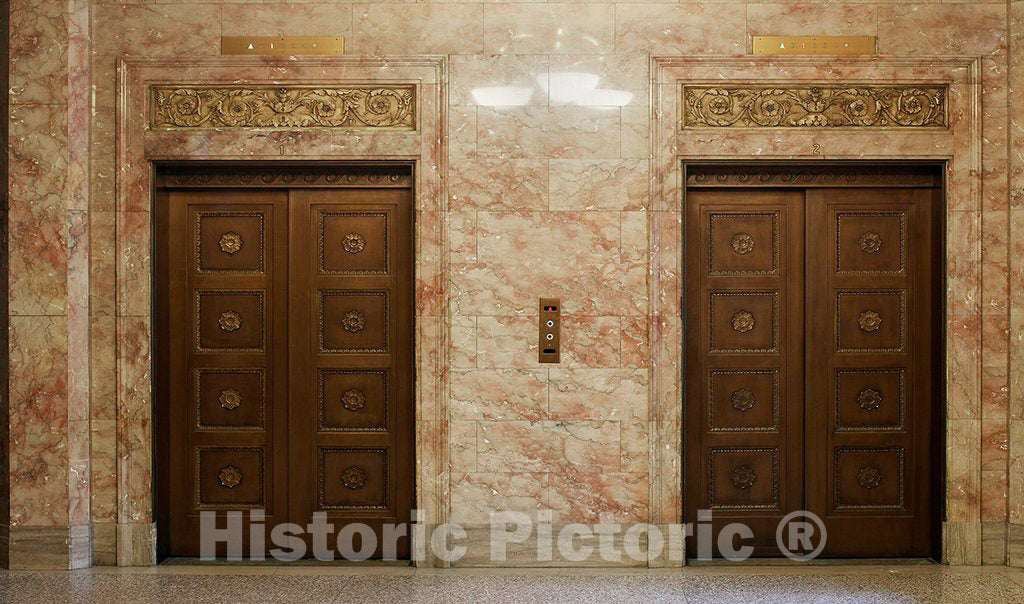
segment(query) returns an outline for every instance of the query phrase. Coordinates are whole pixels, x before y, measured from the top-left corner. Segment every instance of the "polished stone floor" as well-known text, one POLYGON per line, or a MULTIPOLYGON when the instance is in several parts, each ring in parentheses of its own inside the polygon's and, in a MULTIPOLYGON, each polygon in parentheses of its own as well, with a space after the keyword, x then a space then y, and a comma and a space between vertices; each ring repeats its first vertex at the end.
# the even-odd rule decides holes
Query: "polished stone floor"
POLYGON ((923 566, 693 567, 671 570, 619 571, 553 569, 547 570, 444 570, 377 567, 259 567, 175 565, 143 569, 100 568, 63 572, 0 571, 0 602, 96 602, 120 604, 149 603, 247 603, 251 602, 346 603, 364 602, 410 604, 422 602, 615 602, 756 603, 932 602, 1001 604, 1024 603, 1024 571, 997 567, 953 568, 934 565, 923 566))

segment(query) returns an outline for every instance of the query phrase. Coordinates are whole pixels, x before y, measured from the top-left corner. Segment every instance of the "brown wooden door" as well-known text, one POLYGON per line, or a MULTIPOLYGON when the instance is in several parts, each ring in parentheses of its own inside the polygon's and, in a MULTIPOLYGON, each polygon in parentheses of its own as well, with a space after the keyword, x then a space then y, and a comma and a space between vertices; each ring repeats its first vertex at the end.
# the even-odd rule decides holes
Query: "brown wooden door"
POLYGON ((686 497, 687 522, 697 522, 697 509, 712 510, 714 533, 729 522, 743 522, 754 531, 754 540, 744 543, 765 554, 774 547, 775 526, 785 513, 802 505, 803 421, 803 192, 782 190, 742 191, 692 191, 687 198, 686 379, 687 492, 686 497))
POLYGON ((942 189, 925 186, 869 187, 739 188, 694 188, 687 192, 685 321, 686 403, 686 521, 696 523, 698 510, 712 510, 714 535, 727 522, 745 522, 754 532, 755 555, 780 556, 774 534, 781 515, 807 509, 823 519, 829 535, 821 557, 929 556, 936 542, 935 455, 937 380, 941 380, 941 227, 938 220, 942 189))
MULTIPOLYGON (((228 510, 265 510, 267 526, 288 520, 287 398, 288 218, 288 190, 220 190, 216 191, 169 191, 165 198, 170 237, 166 237, 167 284, 158 290, 167 292, 165 339, 167 343, 168 391, 169 437, 162 453, 171 470, 160 472, 169 480, 168 539, 171 554, 199 555, 200 512, 228 510)), ((243 537, 248 553, 249 526, 245 523, 243 537)))
POLYGON ((842 557, 873 556, 928 556, 931 552, 931 451, 930 438, 937 317, 942 301, 932 263, 939 255, 933 235, 936 226, 932 213, 940 198, 940 189, 812 189, 807 192, 808 238, 808 286, 807 479, 807 508, 823 518, 829 531, 824 555, 842 557))
MULTIPOLYGON (((227 510, 265 510, 265 550, 274 549, 269 533, 277 523, 310 524, 314 512, 323 511, 336 531, 326 539, 333 551, 337 532, 353 521, 367 524, 377 532, 375 555, 409 556, 409 539, 399 539, 394 550, 384 549, 381 524, 409 522, 413 500, 413 308, 412 195, 409 186, 309 188, 167 189, 158 194, 157 383, 166 389, 157 394, 158 420, 164 423, 158 437, 162 540, 169 555, 199 555, 200 512, 217 511, 220 528, 227 510)), ((249 522, 244 527, 244 555, 249 555, 249 522)), ((313 555, 311 538, 307 536, 307 555, 313 555)))
MULTIPOLYGON (((413 280, 411 198, 409 189, 294 190, 292 200, 292 290, 290 374, 293 378, 291 428, 294 462, 291 468, 291 501, 294 521, 307 524, 315 511, 325 511, 329 522, 339 529, 349 522, 360 522, 375 528, 379 537, 382 524, 408 522, 412 501, 413 380, 412 353, 413 280)), ((397 556, 408 556, 409 539, 400 540, 397 556)), ((384 546, 378 537, 377 556, 384 546)))

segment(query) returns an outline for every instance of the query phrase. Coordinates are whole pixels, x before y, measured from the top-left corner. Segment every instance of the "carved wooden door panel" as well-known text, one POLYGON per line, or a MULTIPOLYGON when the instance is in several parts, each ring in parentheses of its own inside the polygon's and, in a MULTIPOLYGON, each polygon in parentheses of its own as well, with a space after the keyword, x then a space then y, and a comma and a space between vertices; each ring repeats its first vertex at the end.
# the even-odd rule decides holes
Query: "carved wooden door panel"
MULTIPOLYGON (((164 265, 157 268, 169 278, 157 291, 167 293, 166 306, 160 301, 166 333, 158 338, 157 358, 168 363, 167 381, 157 385, 168 392, 169 431, 161 451, 170 458, 161 468, 159 483, 169 491, 168 538, 171 552, 199 554, 200 513, 204 511, 265 509, 267 526, 287 521, 287 376, 287 190, 215 191, 170 191, 159 212, 166 212, 169 236, 163 239, 169 249, 157 256, 164 265)), ((246 553, 250 531, 246 525, 243 533, 246 553)))
MULTIPOLYGON (((414 430, 412 341, 413 289, 411 190, 397 189, 297 189, 292 192, 291 352, 290 371, 293 380, 291 428, 294 455, 291 471, 293 521, 308 524, 314 512, 324 512, 337 531, 350 522, 360 522, 380 530, 381 524, 408 522, 411 508, 414 460, 411 444, 414 430)), ((400 540, 397 555, 408 556, 409 539, 400 540)), ((378 538, 377 556, 384 546, 378 538)))
POLYGON ((824 556, 928 556, 931 552, 931 477, 932 376, 941 374, 941 366, 934 366, 933 346, 939 339, 937 315, 941 312, 942 290, 934 262, 940 257, 932 208, 939 208, 941 189, 810 189, 807 194, 808 232, 808 286, 807 507, 825 520, 829 533, 824 556))
POLYGON ((754 531, 754 540, 745 542, 761 554, 773 550, 776 523, 784 514, 802 504, 803 274, 803 192, 782 190, 720 191, 695 190, 688 193, 686 224, 686 477, 686 522, 698 522, 697 509, 712 510, 714 533, 730 522, 744 522, 754 531))

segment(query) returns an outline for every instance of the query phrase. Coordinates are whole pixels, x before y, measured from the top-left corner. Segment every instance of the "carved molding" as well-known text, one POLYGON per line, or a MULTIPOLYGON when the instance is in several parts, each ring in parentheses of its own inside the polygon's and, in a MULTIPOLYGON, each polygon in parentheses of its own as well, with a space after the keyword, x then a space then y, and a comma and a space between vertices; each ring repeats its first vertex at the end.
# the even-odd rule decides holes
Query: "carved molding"
POLYGON ((356 187, 406 188, 413 186, 411 168, 400 165, 297 165, 225 164, 219 165, 201 164, 179 165, 163 167, 157 174, 156 185, 163 187, 199 187, 203 188, 226 187, 320 187, 333 188, 356 187))
POLYGON ((356 233, 349 233, 344 236, 342 244, 345 251, 352 254, 358 254, 366 247, 366 241, 363 235, 356 233))
POLYGON ((416 87, 412 85, 382 87, 354 86, 330 87, 293 86, 282 87, 266 86, 231 87, 213 86, 153 86, 150 99, 151 128, 156 129, 272 128, 335 128, 351 130, 416 130, 416 87))
POLYGON ((735 468, 731 476, 731 480, 734 486, 738 489, 750 489, 755 483, 757 478, 755 472, 748 466, 741 466, 736 468, 735 468))
POLYGON ((237 312, 229 310, 222 313, 221 314, 218 319, 218 323, 221 329, 228 332, 233 332, 239 329, 242 323, 242 318, 237 312))
POLYGON ((344 392, 342 396, 342 403, 345 409, 352 411, 357 411, 361 409, 365 406, 366 398, 365 394, 359 389, 352 388, 344 392))
POLYGON ((882 186, 893 187, 942 187, 942 174, 933 167, 918 164, 878 165, 840 165, 802 166, 779 164, 724 164, 689 164, 686 168, 686 183, 688 187, 711 186, 717 187, 814 186, 847 187, 882 186))
POLYGON ((849 84, 787 85, 683 85, 682 90, 682 128, 944 128, 948 127, 947 110, 947 87, 943 85, 853 85, 849 84))
POLYGON ((241 250, 243 243, 242 237, 238 233, 232 232, 227 232, 222 235, 219 241, 219 248, 225 253, 232 255, 241 250))
POLYGON ((754 393, 746 389, 738 389, 732 393, 730 400, 733 408, 741 412, 747 411, 751 409, 755 406, 756 400, 754 393))
POLYGON ((751 235, 747 233, 740 232, 735 234, 731 239, 731 246, 735 252, 741 255, 747 254, 753 251, 755 245, 755 241, 751 235))
POLYGON ((237 486, 241 483, 243 476, 241 471, 237 467, 230 465, 221 469, 218 478, 221 485, 228 488, 233 488, 237 486))
POLYGON ((233 388, 229 388, 221 391, 218 400, 221 407, 228 410, 232 410, 238 408, 242 401, 242 397, 239 391, 233 388))

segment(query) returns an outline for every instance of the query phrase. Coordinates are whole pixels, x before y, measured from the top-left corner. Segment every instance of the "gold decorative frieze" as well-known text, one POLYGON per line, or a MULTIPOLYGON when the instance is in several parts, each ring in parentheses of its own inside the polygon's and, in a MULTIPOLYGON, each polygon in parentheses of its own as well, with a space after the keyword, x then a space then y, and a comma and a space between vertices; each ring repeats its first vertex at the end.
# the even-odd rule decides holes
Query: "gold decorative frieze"
POLYGON ((152 88, 150 113, 152 129, 273 128, 334 128, 356 130, 416 130, 415 106, 416 86, 408 85, 384 87, 277 87, 157 86, 152 88))
POLYGON ((681 127, 687 128, 947 128, 947 87, 943 85, 835 85, 823 84, 812 86, 764 85, 683 85, 682 90, 682 106, 681 127))

